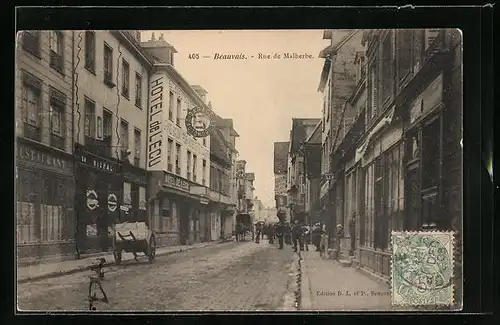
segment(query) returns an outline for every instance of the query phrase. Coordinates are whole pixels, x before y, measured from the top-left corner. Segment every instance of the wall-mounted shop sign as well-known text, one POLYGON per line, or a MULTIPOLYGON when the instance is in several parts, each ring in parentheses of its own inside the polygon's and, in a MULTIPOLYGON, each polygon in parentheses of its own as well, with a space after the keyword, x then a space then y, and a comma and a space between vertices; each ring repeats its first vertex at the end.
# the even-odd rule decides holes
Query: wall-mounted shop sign
POLYGON ((90 210, 94 210, 99 206, 98 201, 98 197, 96 191, 92 189, 88 189, 86 193, 86 202, 87 206, 90 210))
POLYGON ((118 203, 118 202, 117 198, 115 194, 112 193, 108 195, 108 208, 110 212, 112 212, 116 211, 118 203))
POLYGON ((184 191, 190 192, 190 183, 186 180, 176 175, 167 173, 166 172, 165 177, 164 185, 170 187, 184 191))
POLYGON ((213 113, 208 109, 204 107, 199 106, 189 109, 186 116, 185 123, 188 133, 197 138, 201 138, 209 136, 211 129, 213 125, 212 120, 213 113))
POLYGON ((441 72, 431 83, 410 105, 410 123, 414 122, 420 117, 431 111, 442 103, 443 97, 443 76, 441 72))
POLYGON ((88 155, 86 155, 82 153, 79 160, 80 163, 106 172, 113 173, 117 172, 119 168, 118 169, 118 164, 114 163, 88 155))
POLYGON ((149 134, 147 140, 147 171, 156 171, 163 170, 163 150, 164 146, 163 141, 163 133, 164 129, 163 120, 163 106, 168 97, 168 86, 164 85, 165 76, 162 72, 161 74, 155 74, 151 77, 149 86, 150 90, 149 112, 148 127, 149 134))
POLYGON ((72 172, 71 169, 70 163, 66 160, 55 156, 30 147, 24 144, 18 144, 18 159, 47 166, 53 168, 72 172))

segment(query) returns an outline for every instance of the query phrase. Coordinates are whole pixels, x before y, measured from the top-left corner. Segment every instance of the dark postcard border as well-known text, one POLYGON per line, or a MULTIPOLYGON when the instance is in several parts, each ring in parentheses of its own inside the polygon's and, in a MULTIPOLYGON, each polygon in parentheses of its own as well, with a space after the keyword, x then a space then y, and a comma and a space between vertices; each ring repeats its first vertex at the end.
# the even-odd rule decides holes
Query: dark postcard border
MULTIPOLYGON (((464 185, 464 279, 464 312, 470 313, 489 312, 493 310, 492 296, 494 287, 492 281, 492 203, 493 187, 482 160, 481 147, 485 151, 482 136, 492 137, 492 132, 487 130, 492 128, 493 105, 491 88, 492 82, 492 9, 476 7, 421 8, 396 10, 373 8, 336 9, 332 8, 199 8, 143 8, 139 9, 131 8, 17 8, 16 29, 232 29, 270 29, 381 28, 453 27, 463 30, 464 40, 464 185)), ((207 321, 206 317, 156 316, 149 313, 148 320, 162 322, 180 319, 191 321, 207 321)), ((26 316, 15 317, 21 322, 32 320, 38 323, 48 322, 50 315, 32 317, 26 316)), ((103 322, 108 323, 118 320, 122 323, 136 317, 108 316, 99 317, 103 322)), ((340 318, 355 322, 372 316, 366 315, 362 318, 352 315, 344 316, 336 315, 335 321, 340 318)), ((426 322, 431 315, 415 317, 407 315, 404 321, 426 322)), ((79 316, 65 316, 66 321, 86 323, 89 319, 79 316)), ((314 321, 324 320, 331 323, 329 313, 314 317, 314 321)), ((296 320, 303 322, 302 316, 286 317, 282 320, 292 323, 296 320)), ((4 229, 11 245, 13 244, 11 228, 7 225, 4 229)), ((256 319, 245 316, 230 321, 246 321, 255 323, 256 319)), ((484 323, 485 317, 471 319, 474 324, 484 323)), ((11 142, 4 141, 2 146, 6 152, 13 153, 7 149, 11 142)), ((3 305, 11 312, 15 303, 3 305)), ((384 313, 383 322, 389 322, 388 315, 384 313)), ((14 252, 14 247, 6 246, 10 253, 14 252)), ((12 161, 7 161, 9 168, 13 168, 12 161)), ((13 131, 9 136, 3 139, 12 138, 13 131)))

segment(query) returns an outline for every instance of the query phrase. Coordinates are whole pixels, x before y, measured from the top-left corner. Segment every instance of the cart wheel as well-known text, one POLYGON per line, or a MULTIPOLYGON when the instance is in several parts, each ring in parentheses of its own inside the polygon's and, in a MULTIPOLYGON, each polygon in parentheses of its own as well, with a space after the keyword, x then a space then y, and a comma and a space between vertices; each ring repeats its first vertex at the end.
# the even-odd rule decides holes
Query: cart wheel
POLYGON ((150 238, 148 249, 148 258, 150 263, 152 263, 153 262, 155 258, 156 248, 156 244, 154 236, 152 235, 150 238))
POLYGON ((120 265, 122 260, 122 252, 120 251, 115 251, 114 253, 113 251, 114 259, 115 259, 115 263, 116 265, 120 265))

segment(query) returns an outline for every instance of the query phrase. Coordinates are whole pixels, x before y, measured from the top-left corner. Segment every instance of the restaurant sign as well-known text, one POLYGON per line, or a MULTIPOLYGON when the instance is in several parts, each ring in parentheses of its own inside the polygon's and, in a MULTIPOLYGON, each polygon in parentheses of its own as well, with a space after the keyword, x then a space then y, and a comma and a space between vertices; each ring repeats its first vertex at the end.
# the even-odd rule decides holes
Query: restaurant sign
POLYGON ((44 166, 61 170, 71 171, 70 162, 66 160, 38 150, 23 144, 18 144, 18 159, 29 162, 39 164, 44 166))
POLYGON ((172 188, 188 192, 190 192, 190 183, 186 180, 176 175, 168 173, 166 173, 165 176, 164 185, 168 187, 172 187, 172 188))

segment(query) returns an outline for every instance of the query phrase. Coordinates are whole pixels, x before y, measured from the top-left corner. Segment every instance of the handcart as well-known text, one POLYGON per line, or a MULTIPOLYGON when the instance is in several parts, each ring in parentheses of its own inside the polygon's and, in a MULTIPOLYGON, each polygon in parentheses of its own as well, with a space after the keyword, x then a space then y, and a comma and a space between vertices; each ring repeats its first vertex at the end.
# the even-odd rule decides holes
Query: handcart
POLYGON ((122 222, 115 225, 113 240, 114 246, 114 254, 115 262, 118 266, 122 260, 122 251, 133 253, 135 261, 139 262, 137 253, 143 252, 147 256, 150 263, 154 262, 156 250, 156 243, 154 234, 148 227, 145 222, 122 222))

